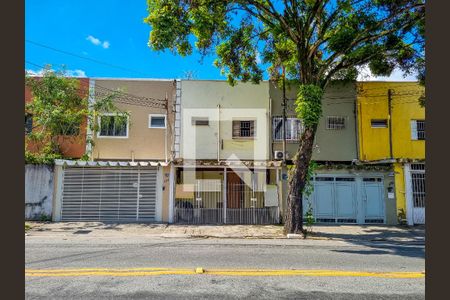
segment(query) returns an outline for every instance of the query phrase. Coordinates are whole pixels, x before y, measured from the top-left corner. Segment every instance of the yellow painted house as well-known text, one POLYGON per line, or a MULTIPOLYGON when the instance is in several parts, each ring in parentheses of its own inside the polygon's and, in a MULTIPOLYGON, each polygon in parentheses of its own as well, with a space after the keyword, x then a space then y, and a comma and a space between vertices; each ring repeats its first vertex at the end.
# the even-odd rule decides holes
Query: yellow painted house
POLYGON ((400 219, 406 219, 409 225, 424 224, 425 220, 425 108, 420 106, 418 99, 424 91, 424 87, 420 86, 417 82, 359 82, 357 86, 358 91, 357 102, 359 160, 364 163, 377 163, 384 164, 388 163, 393 165, 395 180, 395 191, 390 191, 389 196, 396 201, 397 211, 400 219))

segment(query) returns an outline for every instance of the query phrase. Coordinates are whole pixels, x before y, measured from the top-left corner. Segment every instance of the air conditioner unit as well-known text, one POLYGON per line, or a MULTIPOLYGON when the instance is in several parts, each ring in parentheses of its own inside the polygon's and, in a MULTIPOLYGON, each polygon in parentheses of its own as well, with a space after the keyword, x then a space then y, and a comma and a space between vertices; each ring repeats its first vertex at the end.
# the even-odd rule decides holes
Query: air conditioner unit
POLYGON ((274 159, 279 160, 283 160, 284 157, 283 152, 284 151, 274 151, 274 159))

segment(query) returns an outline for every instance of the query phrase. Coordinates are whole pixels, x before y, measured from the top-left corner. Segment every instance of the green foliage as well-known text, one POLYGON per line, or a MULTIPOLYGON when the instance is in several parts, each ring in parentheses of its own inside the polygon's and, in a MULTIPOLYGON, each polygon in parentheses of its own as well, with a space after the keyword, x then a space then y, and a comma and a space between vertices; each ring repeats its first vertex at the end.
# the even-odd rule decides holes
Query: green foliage
POLYGON ((33 164, 37 165, 40 164, 49 165, 53 165, 55 159, 61 159, 62 155, 58 153, 33 153, 27 150, 25 150, 25 164, 33 164))
POLYGON ((53 220, 52 219, 51 216, 45 214, 41 214, 40 217, 40 221, 44 222, 48 222, 53 220))
POLYGON ((314 174, 318 167, 318 164, 314 161, 310 161, 310 162, 306 176, 306 181, 304 189, 304 195, 308 197, 309 196, 311 195, 314 189, 314 186, 312 182, 312 177, 313 179, 314 174))
POLYGON ((222 1, 212 0, 147 0, 148 15, 143 21, 152 27, 148 44, 153 50, 161 51, 168 49, 183 56, 191 54, 195 47, 203 56, 215 51, 217 55, 216 65, 223 73, 231 84, 235 84, 236 80, 260 82, 265 67, 271 78, 277 80, 284 66, 288 78, 294 79, 304 84, 315 84, 324 87, 330 80, 341 77, 349 78, 354 77, 355 67, 369 65, 375 75, 388 75, 394 67, 398 67, 406 73, 416 72, 424 76, 424 65, 419 62, 424 58, 425 0, 353 0, 321 1, 307 0, 283 1, 259 0, 255 1, 239 0, 222 1))
POLYGON ((296 106, 295 110, 299 119, 301 119, 305 128, 315 128, 318 123, 322 113, 321 101, 323 93, 323 89, 316 85, 300 85, 296 101, 296 106))
POLYGON ((306 232, 305 230, 305 236, 308 232, 312 232, 312 228, 315 223, 315 219, 314 218, 312 205, 311 201, 309 201, 307 210, 305 214, 305 221, 307 228, 306 232))
MULTIPOLYGON (((30 90, 33 97, 32 101, 26 104, 25 109, 25 115, 31 115, 32 119, 33 127, 32 131, 25 136, 26 145, 33 144, 33 151, 30 150, 25 152, 25 159, 27 163, 39 164, 37 163, 52 164, 55 159, 62 158, 61 144, 80 143, 84 140, 81 137, 85 135, 84 124, 89 124, 91 130, 95 133, 98 129, 98 124, 97 119, 99 114, 103 112, 116 112, 123 116, 128 114, 117 109, 114 103, 115 93, 103 97, 90 104, 87 98, 88 86, 80 86, 80 80, 73 78, 67 76, 65 70, 57 71, 53 71, 49 65, 44 69, 42 77, 29 76, 27 73, 24 80, 26 85, 30 90)), ((87 143, 92 143, 92 139, 87 137, 87 143)))

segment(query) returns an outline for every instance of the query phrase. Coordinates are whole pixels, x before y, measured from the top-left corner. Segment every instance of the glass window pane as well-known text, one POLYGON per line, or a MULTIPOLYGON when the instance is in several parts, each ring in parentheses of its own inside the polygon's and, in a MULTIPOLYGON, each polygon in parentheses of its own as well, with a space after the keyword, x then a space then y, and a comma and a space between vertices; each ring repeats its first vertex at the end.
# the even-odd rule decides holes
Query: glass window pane
POLYGON ((160 128, 164 128, 165 126, 165 116, 151 116, 151 127, 160 128))

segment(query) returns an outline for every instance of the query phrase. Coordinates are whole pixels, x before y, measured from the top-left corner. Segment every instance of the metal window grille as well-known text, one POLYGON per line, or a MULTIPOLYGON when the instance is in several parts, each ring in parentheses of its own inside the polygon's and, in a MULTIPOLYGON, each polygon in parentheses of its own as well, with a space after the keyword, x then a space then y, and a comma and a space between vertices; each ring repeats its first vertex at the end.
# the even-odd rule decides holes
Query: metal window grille
MULTIPOLYGON (((300 138, 302 131, 302 127, 301 122, 298 118, 288 117, 290 118, 286 118, 286 140, 289 141, 298 141, 300 138)), ((283 139, 283 128, 282 124, 283 122, 283 118, 278 116, 277 117, 273 117, 272 124, 273 124, 272 129, 273 127, 273 139, 276 141, 282 141, 283 139)))
POLYGON ((250 137, 251 135, 251 129, 250 131, 251 125, 251 121, 241 121, 240 124, 240 136, 243 137, 250 137))
POLYGON ((255 121, 251 120, 239 121, 241 120, 234 120, 232 123, 233 129, 233 133, 232 131, 233 138, 237 138, 241 137, 248 138, 253 138, 255 135, 255 121))
POLYGON ((101 116, 100 119, 100 136, 126 136, 127 134, 127 125, 128 127, 127 117, 117 116, 101 116))
POLYGON ((425 207, 425 174, 423 173, 412 173, 411 175, 412 181, 413 199, 414 203, 414 207, 425 207))
POLYGON ((416 207, 420 208, 425 207, 425 194, 426 196, 425 189, 425 164, 411 164, 411 174, 413 203, 414 207, 416 207))
POLYGON ((327 126, 326 128, 330 130, 340 130, 345 129, 345 117, 339 116, 327 116, 327 126))
POLYGON ((421 120, 417 120, 416 122, 417 134, 417 139, 420 140, 425 140, 425 121, 421 120))

